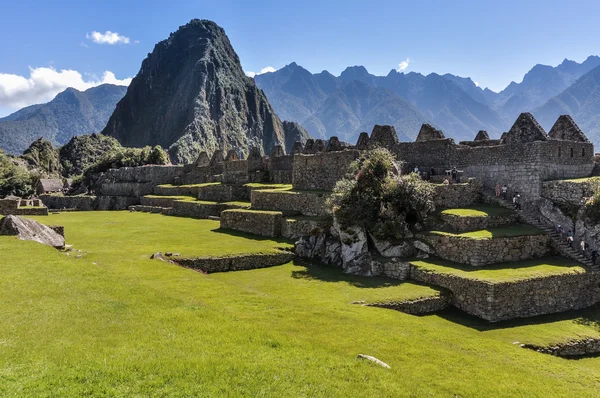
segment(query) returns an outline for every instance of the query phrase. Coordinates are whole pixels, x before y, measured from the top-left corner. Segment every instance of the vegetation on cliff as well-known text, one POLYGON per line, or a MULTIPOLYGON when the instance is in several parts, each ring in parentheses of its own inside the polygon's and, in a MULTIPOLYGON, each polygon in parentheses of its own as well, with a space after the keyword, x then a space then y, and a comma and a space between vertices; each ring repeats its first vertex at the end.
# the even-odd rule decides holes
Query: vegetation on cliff
POLYGON ((353 163, 349 175, 337 183, 332 194, 329 199, 329 203, 333 208, 337 219, 343 227, 356 225, 365 228, 378 238, 384 239, 388 238, 401 239, 407 236, 411 228, 434 209, 433 198, 433 189, 416 174, 399 175, 400 168, 397 164, 394 155, 385 149, 375 149, 353 163))
POLYGON ((0 149, 0 197, 9 195, 22 196, 32 195, 34 187, 40 177, 36 173, 31 172, 16 159, 7 155, 0 149))
POLYGON ((192 163, 201 151, 213 152, 218 149, 236 149, 247 155, 251 145, 261 147, 264 153, 270 153, 273 147, 278 144, 290 150, 293 142, 285 136, 293 135, 302 140, 306 140, 306 136, 298 137, 298 131, 305 135, 305 130, 298 128, 286 128, 274 112, 265 95, 244 72, 239 59, 223 29, 211 21, 194 19, 171 34, 169 38, 158 43, 143 62, 139 73, 133 80, 125 96, 118 104, 102 133, 116 138, 123 145, 133 147, 160 145, 168 149, 172 160, 177 163, 192 163))

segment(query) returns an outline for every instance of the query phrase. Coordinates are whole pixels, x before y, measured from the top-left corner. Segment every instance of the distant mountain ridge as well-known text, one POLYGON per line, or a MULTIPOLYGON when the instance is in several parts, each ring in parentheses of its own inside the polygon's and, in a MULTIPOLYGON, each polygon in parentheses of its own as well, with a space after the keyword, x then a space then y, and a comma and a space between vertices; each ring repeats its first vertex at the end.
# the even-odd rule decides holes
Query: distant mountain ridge
POLYGON ((500 136, 505 122, 497 113, 484 104, 475 100, 452 80, 436 74, 425 76, 413 72, 406 74, 393 70, 386 76, 374 76, 361 66, 348 67, 337 78, 326 71, 316 74, 312 74, 294 62, 277 71, 256 76, 257 85, 264 90, 277 113, 300 123, 315 137, 327 138, 334 135, 350 141, 362 130, 367 130, 375 124, 389 123, 394 125, 402 140, 411 140, 415 138, 422 123, 432 123, 458 139, 469 139, 475 131, 483 129, 500 136), (343 116, 347 118, 347 123, 331 120, 332 115, 337 119, 343 116), (369 100, 365 101, 358 95, 367 95, 369 100))
MULTIPOLYGON (((565 59, 559 66, 535 65, 524 77, 521 83, 512 82, 499 93, 479 87, 472 79, 449 74, 441 75, 433 73, 426 76, 415 72, 403 73, 392 70, 385 76, 371 75, 364 66, 349 66, 337 77, 326 71, 314 75, 294 62, 276 71, 255 76, 256 84, 264 90, 277 113, 302 124, 313 136, 327 138, 335 134, 348 140, 370 123, 369 118, 375 114, 395 125, 401 140, 414 139, 418 130, 413 125, 426 121, 443 130, 447 136, 460 140, 472 139, 478 130, 485 130, 494 138, 509 129, 520 112, 531 112, 573 85, 580 78, 600 65, 600 56, 589 56, 582 64, 565 59), (347 91, 342 95, 345 86, 355 81, 376 90, 378 97, 388 99, 369 102, 382 104, 382 108, 378 110, 376 105, 371 105, 368 112, 348 105, 352 103, 359 104, 360 100, 347 91), (345 124, 329 118, 339 119, 343 114, 348 120, 345 124), (397 107, 390 106, 390 102, 403 104, 397 107)), ((375 93, 368 94, 373 97, 375 93)))
POLYGON ((550 99, 544 104, 535 109, 533 113, 543 127, 549 129, 559 116, 563 114, 570 114, 587 136, 595 145, 597 151, 600 147, 600 65, 581 77, 574 83, 564 91, 550 99))
POLYGON ((103 84, 84 91, 69 88, 58 94, 51 102, 26 107, 10 115, 0 119, 0 148, 11 154, 20 154, 32 144, 37 138, 44 138, 56 146, 64 145, 74 136, 98 132, 104 128, 118 101, 122 98, 126 91, 127 87, 108 84, 103 84))

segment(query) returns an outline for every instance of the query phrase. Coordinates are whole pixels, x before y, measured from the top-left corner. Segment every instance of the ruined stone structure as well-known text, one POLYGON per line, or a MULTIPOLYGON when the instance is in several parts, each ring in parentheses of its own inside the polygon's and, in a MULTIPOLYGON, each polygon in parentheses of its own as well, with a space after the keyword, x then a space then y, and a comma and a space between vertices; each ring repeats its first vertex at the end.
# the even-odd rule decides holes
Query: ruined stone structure
MULTIPOLYGON (((415 142, 400 142, 392 126, 375 126, 371 135, 361 133, 355 146, 344 145, 334 136, 327 142, 309 139, 304 146, 298 142, 289 154, 276 145, 268 156, 263 156, 258 148, 252 148, 246 158, 240 158, 235 151, 200 154, 194 163, 183 166, 150 166, 112 170, 99 177, 95 196, 50 196, 42 198, 51 208, 104 209, 129 209, 172 215, 219 220, 222 229, 275 238, 297 239, 296 255, 340 267, 346 274, 379 275, 400 279, 411 279, 440 288, 442 292, 439 296, 408 303, 396 302, 372 304, 413 313, 426 313, 451 305, 476 316, 492 321, 544 314, 585 307, 600 301, 599 274, 595 271, 574 266, 567 272, 496 282, 443 271, 447 268, 503 266, 503 262, 533 261, 556 253, 554 238, 539 230, 475 240, 460 233, 498 227, 520 228, 518 222, 529 222, 521 212, 470 218, 442 214, 436 222, 445 231, 437 231, 429 224, 400 242, 380 241, 361 228, 342 228, 336 223, 326 200, 338 181, 346 176, 350 165, 366 151, 384 147, 394 153, 406 171, 417 168, 433 183, 435 207, 439 208, 459 208, 480 203, 496 184, 507 184, 510 195, 519 191, 526 208, 549 196, 561 197, 566 201, 579 201, 592 191, 592 186, 579 186, 577 191, 549 179, 589 177, 594 169, 593 146, 569 117, 560 117, 548 135, 530 114, 522 114, 502 139, 490 139, 485 131, 478 132, 474 140, 457 144, 432 126, 423 125, 415 142), (445 262, 432 270, 414 261, 415 256, 445 262), (455 166, 459 171, 461 182, 449 184, 441 183, 455 166)), ((236 266, 240 260, 225 258, 220 260, 200 259, 183 265, 211 272, 251 268, 259 265, 249 260, 245 266, 236 266)), ((277 265, 278 258, 265 260, 266 265, 277 265)))

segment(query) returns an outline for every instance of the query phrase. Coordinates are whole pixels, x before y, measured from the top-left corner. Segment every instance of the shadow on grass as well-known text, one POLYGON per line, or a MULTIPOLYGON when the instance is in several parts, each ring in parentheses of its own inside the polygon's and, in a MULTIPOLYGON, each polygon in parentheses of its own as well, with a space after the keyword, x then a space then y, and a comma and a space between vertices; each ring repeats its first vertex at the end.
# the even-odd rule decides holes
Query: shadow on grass
POLYGON ((252 234, 242 232, 223 228, 218 228, 211 230, 211 232, 225 234, 232 236, 238 237, 242 237, 247 239, 259 241, 267 241, 265 240, 273 241, 278 243, 287 244, 293 244, 294 241, 280 237, 268 237, 252 234))
POLYGON ((595 330, 600 331, 600 303, 588 308, 558 313, 525 318, 520 318, 492 323, 466 313, 456 308, 451 306, 437 313, 438 316, 451 322, 477 330, 481 332, 506 329, 525 326, 540 325, 556 322, 569 320, 575 323, 590 327, 595 330))
POLYGON ((293 263, 297 266, 305 267, 305 269, 292 271, 292 278, 298 279, 317 280, 327 282, 345 282, 353 286, 361 288, 377 288, 395 286, 402 284, 403 282, 398 280, 382 277, 376 277, 360 276, 344 274, 339 268, 318 263, 314 263, 296 259, 293 263))

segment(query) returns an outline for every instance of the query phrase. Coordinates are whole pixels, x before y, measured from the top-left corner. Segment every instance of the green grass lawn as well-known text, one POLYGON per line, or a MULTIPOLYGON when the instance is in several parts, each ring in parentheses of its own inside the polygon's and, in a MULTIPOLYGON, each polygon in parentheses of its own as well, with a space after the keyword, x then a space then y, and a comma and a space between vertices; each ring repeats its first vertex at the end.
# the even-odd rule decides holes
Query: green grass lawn
POLYGON ((431 258, 424 260, 411 261, 412 264, 422 269, 435 271, 441 273, 456 275, 465 278, 479 280, 494 283, 528 279, 535 278, 535 277, 585 272, 584 268, 572 260, 559 257, 548 256, 543 258, 512 262, 494 264, 483 268, 460 264, 436 258, 431 258))
POLYGON ((451 215, 463 217, 490 217, 507 216, 515 213, 512 210, 496 206, 477 205, 465 208, 456 208, 448 209, 441 211, 441 214, 451 215))
POLYGON ((184 195, 175 195, 171 196, 157 195, 146 195, 143 197, 151 199, 173 199, 179 201, 194 202, 198 201, 198 199, 192 196, 184 195))
POLYGON ((508 237, 512 237, 544 234, 545 232, 533 226, 525 224, 515 224, 508 226, 503 226, 468 232, 460 233, 454 233, 439 231, 431 231, 430 233, 438 235, 442 235, 473 239, 488 239, 508 237))
POLYGON ((12 237, 0 237, 0 320, 0 396, 253 396, 396 397, 407 396, 476 397, 509 396, 532 397, 594 397, 600 389, 600 358, 566 360, 520 348, 515 342, 536 343, 599 334, 600 311, 596 308, 578 312, 491 325, 453 310, 419 318, 391 310, 352 305, 351 301, 418 296, 430 288, 379 278, 347 276, 332 268, 289 264, 265 269, 206 275, 147 257, 157 250, 197 251, 206 254, 225 254, 260 245, 271 247, 282 243, 227 235, 216 231, 217 222, 126 212, 75 212, 36 218, 47 223, 65 225, 67 241, 84 254, 80 259, 32 242, 20 241, 12 237), (355 358, 359 354, 371 354, 391 365, 389 370, 355 358))

